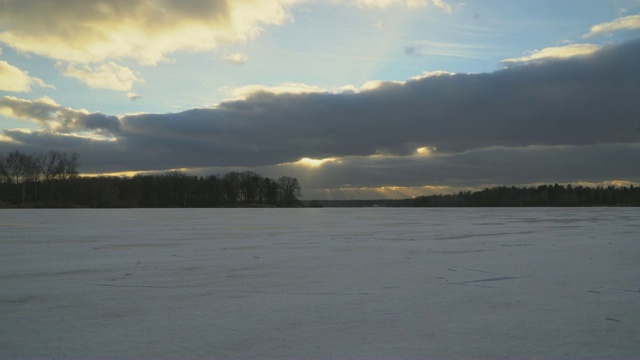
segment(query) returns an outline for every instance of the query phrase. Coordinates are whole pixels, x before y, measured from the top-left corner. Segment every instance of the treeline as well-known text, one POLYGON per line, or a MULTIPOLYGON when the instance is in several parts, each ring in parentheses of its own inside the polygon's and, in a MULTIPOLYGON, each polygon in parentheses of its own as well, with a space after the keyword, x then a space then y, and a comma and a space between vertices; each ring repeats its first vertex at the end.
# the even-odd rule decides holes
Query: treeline
POLYGON ((504 186, 489 188, 476 192, 466 191, 450 195, 441 195, 423 196, 412 199, 410 206, 423 207, 573 207, 596 206, 640 206, 640 187, 620 187, 612 186, 604 187, 600 186, 594 187, 574 186, 570 184, 565 186, 556 184, 521 188, 504 186))
POLYGON ((556 185, 543 185, 535 187, 508 187, 504 186, 489 188, 479 191, 463 191, 456 194, 422 196, 411 199, 367 200, 314 200, 307 203, 308 207, 371 207, 375 206, 386 207, 576 207, 599 206, 640 206, 640 187, 628 186, 630 187, 606 186, 590 187, 554 184, 556 185))
POLYGON ((0 205, 7 207, 94 207, 98 208, 137 207, 289 207, 300 206, 301 187, 296 178, 284 176, 274 180, 249 171, 241 172, 231 172, 224 175, 212 175, 204 177, 192 176, 182 172, 174 171, 156 175, 138 175, 129 178, 117 177, 80 177, 78 170, 79 155, 53 151, 35 155, 26 154, 15 151, 4 156, 0 154, 0 205))

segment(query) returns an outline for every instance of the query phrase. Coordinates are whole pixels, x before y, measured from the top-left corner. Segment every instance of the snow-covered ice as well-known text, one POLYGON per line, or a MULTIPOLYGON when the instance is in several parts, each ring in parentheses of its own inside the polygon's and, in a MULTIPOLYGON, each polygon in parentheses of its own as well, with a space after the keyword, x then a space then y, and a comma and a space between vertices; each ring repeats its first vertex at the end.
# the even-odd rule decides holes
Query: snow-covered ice
POLYGON ((0 210, 0 359, 42 358, 229 359, 285 358, 291 359, 544 358, 640 358, 640 208, 585 208, 429 209, 393 208, 325 209, 142 209, 120 210, 0 210))

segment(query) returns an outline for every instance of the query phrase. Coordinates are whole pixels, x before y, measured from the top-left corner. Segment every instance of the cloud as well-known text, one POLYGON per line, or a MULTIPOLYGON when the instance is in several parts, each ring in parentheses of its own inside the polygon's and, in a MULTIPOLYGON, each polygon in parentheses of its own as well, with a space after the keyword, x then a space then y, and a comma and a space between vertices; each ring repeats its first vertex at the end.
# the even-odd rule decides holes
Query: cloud
POLYGON ((620 180, 640 182, 637 159, 640 154, 640 125, 636 115, 640 113, 640 84, 629 80, 640 78, 640 40, 622 44, 605 46, 588 56, 561 58, 543 57, 532 66, 514 66, 483 74, 428 73, 403 82, 379 82, 351 91, 324 91, 295 84, 285 90, 257 88, 239 93, 244 99, 224 102, 214 108, 196 109, 174 114, 138 114, 116 118, 86 111, 64 108, 49 98, 28 101, 5 96, 0 103, 2 114, 46 124, 38 131, 5 131, 4 135, 14 143, 0 142, 0 150, 50 148, 79 152, 83 158, 83 171, 94 173, 190 168, 209 169, 213 173, 231 169, 246 169, 273 176, 288 174, 299 177, 304 187, 311 189, 446 186, 481 186, 485 184, 527 184, 541 182, 594 182, 620 180), (112 134, 108 142, 89 137, 77 138, 83 132, 100 131, 112 134))
POLYGON ((441 70, 437 70, 435 71, 426 71, 419 75, 412 78, 414 80, 418 80, 436 76, 453 76, 457 74, 455 73, 441 70))
POLYGON ((22 70, 12 65, 5 61, 0 61, 0 91, 21 92, 31 92, 33 86, 55 88, 52 86, 47 84, 40 78, 30 76, 28 72, 22 70))
POLYGON ((361 7, 384 9, 393 6, 399 5, 403 5, 409 8, 415 8, 433 6, 447 13, 452 13, 452 7, 443 0, 349 0, 361 7))
POLYGON ((132 70, 124 66, 119 65, 113 62, 108 62, 93 66, 70 63, 66 65, 60 62, 55 65, 66 76, 76 78, 90 87, 118 91, 132 91, 135 82, 144 82, 132 70))
POLYGON ((335 158, 315 159, 307 158, 303 158, 295 162, 292 162, 280 164, 277 165, 282 166, 289 166, 309 168, 318 168, 327 163, 333 162, 340 163, 343 161, 341 159, 335 158))
POLYGON ((419 53, 419 49, 413 46, 406 46, 404 49, 404 53, 409 56, 415 55, 419 53))
MULTIPOLYGON (((255 95, 259 95, 262 93, 269 95, 298 94, 312 94, 316 93, 335 94, 351 94, 378 89, 382 87, 390 87, 404 84, 404 82, 396 81, 392 81, 370 80, 358 87, 354 85, 347 85, 340 87, 328 88, 301 83, 286 82, 278 85, 272 86, 253 84, 236 87, 225 87, 220 90, 230 95, 232 100, 245 100, 255 95)), ((422 79, 430 76, 453 75, 453 73, 442 71, 436 71, 432 72, 425 72, 421 75, 412 79, 422 79)))
POLYGON ((640 14, 622 17, 609 22, 603 23, 592 26, 589 32, 583 36, 585 37, 591 37, 595 36, 611 34, 619 31, 640 30, 640 14))
POLYGON ((234 53, 230 54, 226 54, 223 58, 226 62, 236 65, 241 65, 245 64, 248 60, 247 56, 241 53, 234 53))
POLYGON ((9 117, 37 123, 44 131, 54 133, 63 134, 87 132, 96 135, 114 135, 118 133, 120 129, 120 124, 118 118, 97 113, 91 113, 86 110, 77 110, 63 107, 50 98, 45 97, 34 100, 27 100, 9 96, 0 97, 0 114, 9 117))
POLYGON ((230 95, 233 99, 237 100, 246 99, 254 95, 262 93, 266 93, 274 95, 287 94, 300 94, 319 93, 336 92, 336 89, 332 90, 313 85, 307 85, 309 84, 287 82, 274 86, 269 86, 254 84, 231 88, 223 88, 222 90, 230 95))
POLYGON ((44 97, 33 101, 21 99, 10 96, 5 96, 0 99, 0 113, 6 116, 24 120, 31 120, 39 122, 47 122, 52 119, 53 115, 61 106, 53 100, 47 97, 44 97))
POLYGON ((476 149, 454 154, 432 154, 428 156, 349 156, 325 162, 310 171, 304 166, 293 163, 283 164, 278 168, 270 168, 262 171, 268 173, 285 172, 297 177, 310 189, 375 188, 386 186, 418 187, 427 185, 438 186, 472 187, 498 185, 519 185, 541 183, 563 183, 587 180, 594 182, 603 182, 617 177, 640 180, 640 168, 629 166, 640 153, 640 144, 611 144, 580 146, 559 146, 495 147, 476 149))
POLYGON ((488 51, 494 50, 496 49, 482 44, 459 43, 428 40, 423 40, 418 42, 419 45, 415 46, 409 46, 405 47, 405 53, 408 55, 418 55, 422 56, 427 55, 434 55, 438 56, 471 59, 485 59, 488 51), (411 54, 407 53, 407 48, 411 54))
POLYGON ((432 0, 432 4, 437 7, 441 9, 445 12, 448 13, 452 13, 452 7, 443 0, 432 0))
POLYGON ((58 60, 76 63, 102 62, 124 58, 133 58, 144 64, 154 64, 165 59, 167 55, 181 50, 194 51, 206 51, 215 49, 224 44, 243 42, 259 34, 264 26, 281 24, 290 18, 289 7, 299 0, 283 0, 185 1, 175 0, 153 1, 106 1, 60 0, 44 3, 38 0, 0 1, 0 37, 0 41, 21 52, 40 55, 58 60))
POLYGON ((509 64, 524 63, 539 61, 546 59, 564 59, 579 56, 584 56, 593 54, 601 48, 601 45, 587 44, 573 44, 571 45, 556 47, 550 47, 540 50, 536 50, 530 53, 529 55, 517 58, 513 58, 502 60, 502 64, 509 65, 509 64))

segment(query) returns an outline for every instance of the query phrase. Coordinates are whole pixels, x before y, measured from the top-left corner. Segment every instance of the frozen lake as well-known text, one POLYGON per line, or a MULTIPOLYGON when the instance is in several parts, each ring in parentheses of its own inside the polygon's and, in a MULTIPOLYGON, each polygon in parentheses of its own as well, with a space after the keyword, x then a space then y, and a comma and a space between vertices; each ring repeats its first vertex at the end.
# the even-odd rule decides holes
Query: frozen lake
POLYGON ((397 208, 323 209, 145 209, 123 210, 0 210, 0 359, 44 358, 225 359, 289 358, 296 359, 539 358, 640 358, 640 208, 521 209, 421 209, 397 208))

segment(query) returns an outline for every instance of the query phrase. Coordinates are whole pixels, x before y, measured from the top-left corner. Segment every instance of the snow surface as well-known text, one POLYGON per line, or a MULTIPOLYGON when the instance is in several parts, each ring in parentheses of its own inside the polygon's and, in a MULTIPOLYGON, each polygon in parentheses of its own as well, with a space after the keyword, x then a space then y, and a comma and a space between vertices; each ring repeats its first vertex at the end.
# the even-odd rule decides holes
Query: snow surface
POLYGON ((0 359, 41 358, 228 359, 286 358, 291 359, 546 358, 640 358, 640 208, 538 209, 336 209, 152 209, 112 210, 0 210, 0 359))

